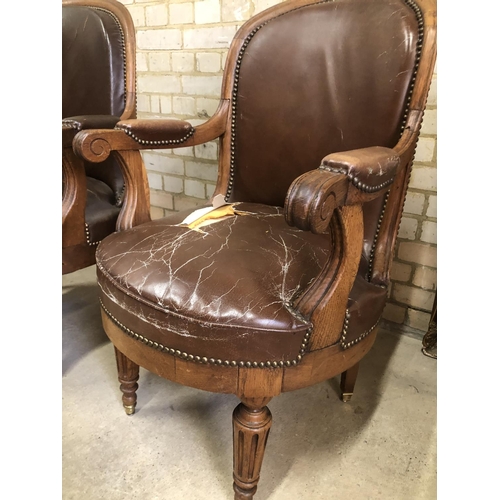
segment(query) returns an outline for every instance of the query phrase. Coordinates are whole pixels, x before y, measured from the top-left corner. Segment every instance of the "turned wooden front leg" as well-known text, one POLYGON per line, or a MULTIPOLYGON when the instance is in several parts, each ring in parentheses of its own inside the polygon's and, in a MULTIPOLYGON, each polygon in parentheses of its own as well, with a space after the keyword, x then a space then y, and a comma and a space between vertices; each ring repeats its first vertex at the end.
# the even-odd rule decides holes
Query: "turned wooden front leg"
POLYGON ((270 410, 266 406, 259 408, 251 408, 241 402, 235 409, 233 413, 233 477, 234 479, 233 488, 235 492, 234 500, 251 500, 256 492, 268 434, 271 426, 272 418, 270 410))
POLYGON ((135 413, 135 409, 137 400, 137 396, 136 392, 138 388, 139 370, 139 365, 133 362, 123 354, 115 347, 115 354, 118 372, 118 379, 120 383, 120 389, 123 394, 122 399, 124 408, 127 415, 131 415, 135 413))
POLYGON ((340 387, 341 391, 341 395, 343 402, 348 402, 351 400, 353 393, 355 384, 359 369, 359 362, 341 374, 341 382, 340 387))

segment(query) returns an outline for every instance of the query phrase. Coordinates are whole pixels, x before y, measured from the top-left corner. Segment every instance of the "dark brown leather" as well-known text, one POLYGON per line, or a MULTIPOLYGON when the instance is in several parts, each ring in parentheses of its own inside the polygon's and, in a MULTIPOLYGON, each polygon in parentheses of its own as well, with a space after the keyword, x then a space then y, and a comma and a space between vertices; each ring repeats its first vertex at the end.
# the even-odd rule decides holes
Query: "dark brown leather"
MULTIPOLYGON (((114 128, 125 108, 125 67, 127 63, 124 59, 123 45, 124 41, 122 30, 115 16, 104 8, 95 8, 88 6, 64 6, 62 10, 62 112, 63 122, 79 130, 87 128, 114 128)), ((117 162, 111 158, 100 164, 85 163, 86 175, 105 182, 112 190, 115 196, 114 205, 121 206, 124 188, 124 180, 117 162)))
POLYGON ((98 243, 102 239, 116 230, 116 223, 120 210, 115 203, 115 196, 113 192, 106 183, 91 177, 87 177, 87 200, 85 212, 85 221, 87 225, 87 232, 88 238, 87 243, 92 244, 98 243))
POLYGON ((123 35, 114 15, 104 9, 80 6, 65 6, 62 10, 62 118, 83 115, 107 115, 122 116, 125 106, 125 89, 124 85, 125 65, 123 49, 123 35))
POLYGON ((238 361, 286 360, 296 357, 309 324, 292 313, 289 304, 318 272, 327 255, 327 238, 287 227, 280 209, 262 205, 242 204, 235 207, 248 215, 238 215, 202 228, 201 233, 178 225, 191 211, 186 211, 136 227, 129 231, 112 235, 101 242, 96 255, 103 303, 113 316, 133 330, 163 345, 195 355, 238 361))
POLYGON ((341 340, 342 346, 346 348, 361 340, 370 333, 378 323, 382 316, 386 301, 387 295, 387 288, 375 285, 367 281, 360 272, 356 278, 348 300, 348 314, 344 321, 344 328, 341 340))
MULTIPOLYGON (((189 355, 239 362, 287 361, 296 358, 310 324, 293 309, 292 303, 316 276, 326 261, 329 250, 329 237, 299 230, 288 226, 279 207, 242 203, 234 207, 247 215, 237 215, 202 228, 200 232, 178 225, 191 211, 185 211, 109 236, 99 245, 96 255, 101 300, 107 313, 121 326, 154 342, 189 355)), ((364 309, 363 321, 376 323, 378 310, 364 309)), ((374 294, 366 293, 359 297, 365 300, 374 294)), ((353 320, 352 333, 359 330, 353 320)))
POLYGON ((375 146, 373 147, 344 152, 334 153, 325 157, 322 161, 321 168, 325 168, 331 172, 340 173, 347 176, 351 182, 360 190, 370 192, 375 192, 391 183, 395 176, 400 160, 393 149, 375 146))
MULTIPOLYGON (((390 150, 399 139, 417 52, 418 26, 413 9, 399 2, 339 1, 303 6, 268 21, 250 34, 238 59, 232 125, 230 201, 241 202, 236 207, 249 214, 233 216, 196 231, 178 225, 188 213, 183 212, 106 237, 97 250, 98 281, 104 310, 126 334, 165 352, 189 359, 211 358, 222 363, 259 364, 297 359, 313 326, 292 307, 322 269, 330 251, 328 234, 315 234, 288 226, 281 209, 292 181, 304 173, 317 169, 328 154, 343 154, 327 160, 323 168, 341 168, 366 191, 378 186, 367 169, 374 167, 358 149, 371 148, 381 167, 383 183, 389 181, 398 165, 390 150)), ((365 272, 385 196, 364 205, 365 243, 358 274, 349 296, 341 343, 346 348, 370 333, 382 314, 387 290, 366 281, 365 272)), ((158 122, 127 130, 141 140, 168 141, 158 122)))
MULTIPOLYGON (((305 172, 317 168, 325 156, 332 153, 374 146, 393 147, 398 141, 407 99, 407 91, 415 63, 418 26, 413 10, 401 2, 362 2, 341 0, 302 7, 271 20, 254 34, 244 52, 239 70, 236 100, 234 184, 229 200, 254 202, 282 206, 289 186, 294 179, 305 172)), ((379 199, 366 204, 365 257, 369 255, 383 201, 379 199)))
POLYGON ((62 121, 63 126, 68 126, 78 131, 86 129, 112 129, 120 119, 119 117, 108 115, 84 115, 80 116, 76 116, 65 118, 62 121))
POLYGON ((123 199, 125 192, 125 186, 123 176, 118 163, 114 156, 107 157, 107 159, 100 163, 84 162, 87 176, 104 181, 110 188, 114 195, 114 205, 121 207, 123 203, 123 199))
POLYGON ((182 120, 168 119, 159 119, 135 120, 125 120, 121 121, 116 125, 116 129, 124 130, 130 136, 139 141, 151 142, 156 143, 160 142, 181 143, 190 137, 194 132, 193 126, 188 122, 182 120))

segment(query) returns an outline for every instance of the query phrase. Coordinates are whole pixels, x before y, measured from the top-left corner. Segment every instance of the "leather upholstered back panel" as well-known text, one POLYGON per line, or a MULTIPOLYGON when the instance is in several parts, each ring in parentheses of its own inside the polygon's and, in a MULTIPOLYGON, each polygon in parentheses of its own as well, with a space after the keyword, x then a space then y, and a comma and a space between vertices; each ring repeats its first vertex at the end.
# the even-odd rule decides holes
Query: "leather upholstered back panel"
MULTIPOLYGON (((416 60, 419 27, 415 12, 402 1, 387 1, 340 0, 304 6, 273 18, 256 31, 243 51, 240 66, 237 70, 236 109, 233 124, 233 146, 234 150, 233 185, 228 199, 282 206, 289 186, 296 177, 319 166, 323 157, 331 153, 372 146, 395 147, 400 135, 416 60)), ((368 258, 384 200, 379 199, 365 205, 365 241, 364 256, 368 258)))
POLYGON ((271 20, 252 37, 242 57, 236 99, 235 147, 236 151, 232 199, 283 206, 287 189, 296 177, 319 166, 322 158, 330 153, 371 146, 394 146, 399 138, 402 119, 415 62, 418 25, 414 12, 402 2, 338 1, 301 7, 271 20))
POLYGON ((82 6, 64 6, 62 12, 62 118, 74 116, 107 114, 121 117, 125 107, 125 64, 123 46, 123 34, 115 16, 106 10, 82 6))

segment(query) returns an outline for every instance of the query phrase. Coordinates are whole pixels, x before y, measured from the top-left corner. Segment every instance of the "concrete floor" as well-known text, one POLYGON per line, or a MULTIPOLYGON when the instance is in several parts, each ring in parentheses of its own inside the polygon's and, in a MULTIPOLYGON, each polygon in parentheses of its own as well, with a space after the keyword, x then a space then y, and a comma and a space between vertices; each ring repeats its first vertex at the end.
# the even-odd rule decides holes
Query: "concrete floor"
MULTIPOLYGON (((122 409, 113 349, 101 326, 95 279, 95 266, 63 277, 63 355, 62 476, 63 500, 232 500, 232 453, 231 414, 238 401, 235 396, 208 393, 178 385, 140 369, 137 414, 128 417, 122 409)), ((335 379, 298 391, 281 395, 270 402, 273 423, 255 500, 338 500, 430 500, 436 498, 436 361, 421 354, 421 340, 381 330, 373 348, 362 363, 353 400, 348 405, 339 400, 339 380, 335 379)))

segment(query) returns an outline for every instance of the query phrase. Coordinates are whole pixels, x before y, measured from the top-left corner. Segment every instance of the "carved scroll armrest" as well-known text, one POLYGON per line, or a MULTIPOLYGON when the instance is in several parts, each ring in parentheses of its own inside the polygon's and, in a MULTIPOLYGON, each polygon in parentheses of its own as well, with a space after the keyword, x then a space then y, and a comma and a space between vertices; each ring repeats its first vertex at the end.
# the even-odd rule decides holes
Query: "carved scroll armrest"
POLYGON ((337 153, 326 156, 317 170, 308 172, 298 177, 290 186, 285 202, 284 212, 287 223, 292 226, 315 233, 322 233, 326 231, 335 209, 345 205, 364 203, 380 196, 387 191, 394 180, 400 163, 400 159, 393 149, 381 147, 372 147, 345 152, 337 153))
POLYGON ((119 121, 113 130, 83 130, 76 135, 73 145, 76 154, 85 159, 92 162, 101 162, 108 158, 112 151, 135 151, 147 149, 160 149, 184 147, 205 143, 219 137, 225 132, 229 115, 229 100, 222 100, 216 113, 206 122, 198 126, 193 126, 188 122, 182 120, 166 119, 134 119, 119 121))
POLYGON ((79 116, 75 116, 64 118, 62 121, 62 137, 63 147, 72 147, 72 140, 79 131, 87 129, 113 129, 116 124, 120 119, 119 117, 108 115, 83 115, 79 116))

